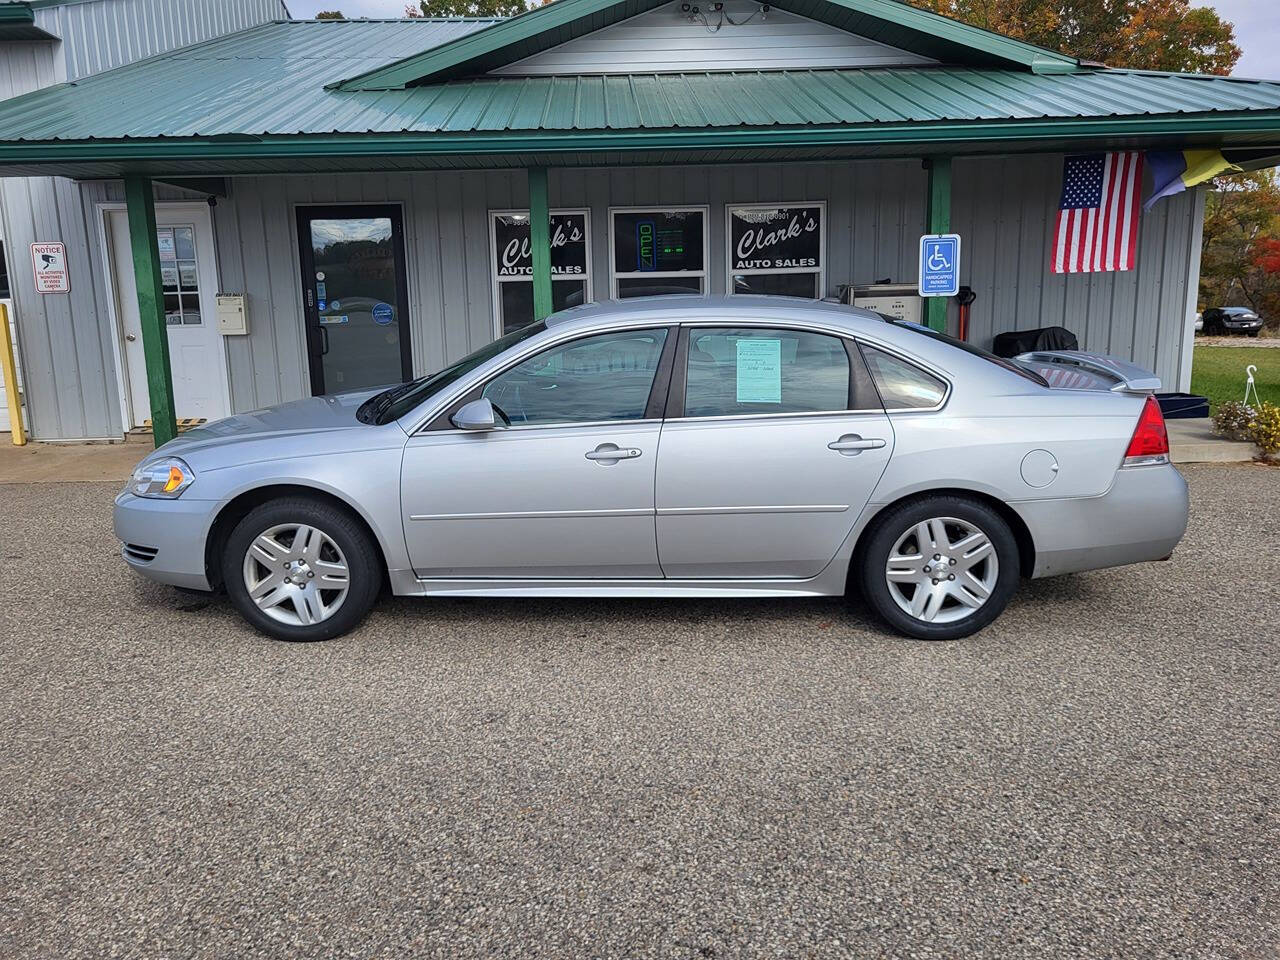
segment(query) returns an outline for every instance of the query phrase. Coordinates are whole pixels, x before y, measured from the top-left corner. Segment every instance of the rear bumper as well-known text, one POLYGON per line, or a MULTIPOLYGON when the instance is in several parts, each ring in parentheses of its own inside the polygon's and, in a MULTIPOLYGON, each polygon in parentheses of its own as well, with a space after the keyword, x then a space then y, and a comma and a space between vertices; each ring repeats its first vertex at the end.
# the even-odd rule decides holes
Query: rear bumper
POLYGON ((143 576, 154 581, 197 590, 211 590, 205 567, 205 542, 216 502, 180 499, 164 500, 140 498, 123 492, 116 498, 113 515, 115 535, 123 542, 122 556, 126 563, 143 576))
POLYGON ((1011 504, 1027 524, 1036 547, 1036 561, 1032 576, 1036 578, 1168 558, 1186 531, 1190 498, 1185 480, 1171 464, 1119 469, 1112 487, 1102 496, 1061 500, 1025 501, 1011 504))

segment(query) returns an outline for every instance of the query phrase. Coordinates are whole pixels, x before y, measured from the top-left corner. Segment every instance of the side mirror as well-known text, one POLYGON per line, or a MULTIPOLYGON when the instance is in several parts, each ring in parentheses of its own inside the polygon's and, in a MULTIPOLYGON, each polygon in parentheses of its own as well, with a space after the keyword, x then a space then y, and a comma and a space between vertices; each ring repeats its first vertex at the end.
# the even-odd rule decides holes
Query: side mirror
POLYGON ((451 422, 457 429, 472 431, 487 431, 496 429, 498 424, 495 412, 492 404, 488 398, 482 397, 463 405, 451 418, 451 422))

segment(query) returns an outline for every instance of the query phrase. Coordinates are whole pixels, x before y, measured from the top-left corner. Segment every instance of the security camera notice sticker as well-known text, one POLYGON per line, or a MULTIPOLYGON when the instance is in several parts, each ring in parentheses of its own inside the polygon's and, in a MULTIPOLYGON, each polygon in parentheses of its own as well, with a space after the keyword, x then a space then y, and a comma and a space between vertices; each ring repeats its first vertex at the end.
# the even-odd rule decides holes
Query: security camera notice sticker
POLYGON ((30 244, 33 266, 36 292, 41 294, 66 293, 70 291, 70 282, 66 261, 65 246, 61 241, 30 244))
POLYGON ((736 341, 736 400, 740 403, 781 403, 781 341, 777 339, 744 339, 736 341))

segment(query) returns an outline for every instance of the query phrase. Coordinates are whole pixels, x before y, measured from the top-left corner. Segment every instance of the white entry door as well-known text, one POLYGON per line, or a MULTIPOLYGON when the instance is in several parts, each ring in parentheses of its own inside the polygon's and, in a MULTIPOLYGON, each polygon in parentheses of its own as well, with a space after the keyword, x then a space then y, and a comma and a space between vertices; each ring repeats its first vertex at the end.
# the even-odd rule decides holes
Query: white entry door
MULTIPOLYGON (((211 221, 207 205, 156 204, 156 214, 176 417, 214 420, 230 414, 225 350, 215 319, 216 274, 211 221)), ((110 207, 105 212, 117 314, 133 426, 140 426, 151 417, 146 367, 126 211, 110 207)))

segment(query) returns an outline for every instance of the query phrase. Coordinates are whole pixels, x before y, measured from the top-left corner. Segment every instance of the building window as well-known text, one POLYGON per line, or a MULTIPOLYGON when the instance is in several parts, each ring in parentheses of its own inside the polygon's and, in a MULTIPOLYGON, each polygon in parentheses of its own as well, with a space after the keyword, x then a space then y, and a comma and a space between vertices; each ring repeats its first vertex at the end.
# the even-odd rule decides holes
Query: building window
POLYGON ((818 299, 824 295, 825 243, 825 201, 788 205, 766 204, 747 204, 731 205, 726 208, 726 227, 728 276, 727 289, 729 293, 778 295, 818 299))
POLYGON ((11 295, 7 270, 7 264, 4 244, 0 240, 0 299, 9 299, 11 295))
POLYGON ((171 325, 199 325, 202 321, 200 309, 197 268, 193 225, 160 227, 157 232, 165 308, 166 324, 171 325))
MULTIPOLYGON (((531 243, 528 211, 522 210, 490 211, 491 244, 495 282, 496 335, 501 336, 534 323, 531 243)), ((589 302, 592 296, 589 251, 589 216, 587 210, 551 210, 550 234, 551 244, 553 309, 557 311, 589 302)))
POLYGON ((610 247, 612 252, 613 294, 618 299, 670 294, 704 295, 707 291, 706 280, 708 207, 644 208, 610 208, 610 247))

